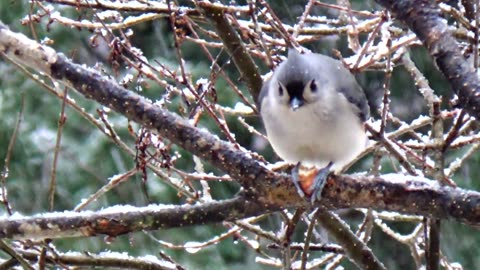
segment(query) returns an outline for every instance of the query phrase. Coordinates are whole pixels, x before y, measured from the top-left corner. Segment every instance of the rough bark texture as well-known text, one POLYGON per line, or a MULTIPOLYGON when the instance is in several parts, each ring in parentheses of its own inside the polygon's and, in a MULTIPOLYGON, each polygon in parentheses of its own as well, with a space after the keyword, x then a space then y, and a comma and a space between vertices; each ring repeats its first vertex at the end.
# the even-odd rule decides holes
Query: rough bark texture
POLYGON ((96 212, 61 212, 27 218, 16 218, 0 219, 0 238, 25 239, 65 238, 72 237, 86 237, 100 235, 105 235, 113 237, 136 231, 146 231, 180 227, 227 221, 237 220, 243 217, 258 215, 264 212, 264 209, 247 201, 241 196, 234 199, 194 205, 173 206, 153 205, 146 207, 117 206, 96 212))
POLYGON ((380 177, 350 176, 337 176, 334 181, 329 181, 323 194, 324 202, 330 209, 337 208, 363 207, 368 208, 372 207, 377 209, 381 208, 385 210, 446 219, 453 219, 465 223, 475 225, 480 224, 480 193, 475 191, 469 191, 458 188, 454 188, 446 186, 440 186, 436 181, 426 181, 422 177, 391 175, 384 175, 380 177), (388 181, 393 178, 397 179, 394 181, 388 181))

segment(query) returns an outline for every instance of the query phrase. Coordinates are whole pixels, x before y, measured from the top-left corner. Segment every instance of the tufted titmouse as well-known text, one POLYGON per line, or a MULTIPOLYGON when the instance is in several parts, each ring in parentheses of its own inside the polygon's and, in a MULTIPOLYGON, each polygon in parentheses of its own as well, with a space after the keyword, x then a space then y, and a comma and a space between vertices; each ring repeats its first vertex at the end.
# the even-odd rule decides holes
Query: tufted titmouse
POLYGON ((348 163, 366 147, 367 138, 363 124, 369 117, 369 107, 364 93, 352 74, 339 61, 324 55, 312 53, 300 54, 294 49, 289 49, 288 58, 279 65, 268 80, 264 82, 259 98, 260 111, 266 130, 268 138, 275 152, 283 159, 288 162, 297 164, 292 171, 292 177, 295 185, 301 195, 310 194, 312 202, 318 201, 330 170, 340 168, 348 163), (306 166, 314 166, 321 169, 317 172, 312 184, 304 190, 300 185, 300 164, 306 166))

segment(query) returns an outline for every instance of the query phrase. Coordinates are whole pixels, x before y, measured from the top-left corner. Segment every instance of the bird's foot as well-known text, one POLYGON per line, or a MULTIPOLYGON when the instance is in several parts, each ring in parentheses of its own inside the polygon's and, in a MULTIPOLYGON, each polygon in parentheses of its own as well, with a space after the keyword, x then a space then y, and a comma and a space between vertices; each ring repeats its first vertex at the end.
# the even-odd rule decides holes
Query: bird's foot
POLYGON ((316 203, 314 202, 320 201, 321 197, 321 194, 325 185, 327 181, 328 175, 330 174, 330 170, 333 165, 333 162, 329 162, 326 166, 318 171, 313 181, 313 184, 310 186, 309 191, 311 194, 310 200, 312 205, 316 203))
POLYGON ((299 173, 301 165, 300 166, 300 162, 298 162, 292 170, 291 174, 292 176, 293 183, 295 186, 297 190, 297 192, 302 198, 306 198, 305 193, 300 183, 301 182, 301 178, 299 173))
POLYGON ((319 170, 311 170, 304 175, 300 176, 300 168, 301 166, 299 162, 292 170, 292 176, 293 182, 296 188, 299 195, 303 198, 310 196, 310 200, 312 204, 313 204, 321 199, 321 194, 324 187, 331 168, 334 162, 329 162, 327 166, 319 170))

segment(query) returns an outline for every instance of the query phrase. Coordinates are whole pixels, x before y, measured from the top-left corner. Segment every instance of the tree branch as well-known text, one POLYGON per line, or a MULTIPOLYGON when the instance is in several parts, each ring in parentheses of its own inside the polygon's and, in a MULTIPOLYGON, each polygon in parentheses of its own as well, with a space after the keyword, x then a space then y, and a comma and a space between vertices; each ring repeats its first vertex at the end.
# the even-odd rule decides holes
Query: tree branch
POLYGON ((210 19, 217 31, 216 31, 234 62, 237 68, 241 74, 241 78, 246 81, 250 92, 256 103, 258 98, 263 82, 257 67, 252 58, 246 49, 242 41, 230 23, 225 15, 225 9, 216 5, 202 1, 197 4, 203 9, 206 17, 210 19))
POLYGON ((322 195, 322 203, 329 209, 352 208, 350 207, 381 209, 396 212, 446 219, 453 219, 460 222, 472 225, 480 225, 480 193, 475 191, 469 191, 459 188, 454 188, 445 186, 441 186, 435 181, 428 180, 422 177, 401 175, 402 174, 391 174, 376 177, 370 176, 351 176, 341 175, 329 180, 322 195))
POLYGON ((378 260, 369 247, 356 236, 350 229, 346 223, 341 220, 338 216, 323 209, 320 209, 315 213, 321 226, 325 228, 338 243, 342 246, 351 247, 344 249, 347 256, 361 269, 366 269, 377 270, 386 269, 384 265, 378 260))
POLYGON ((53 239, 75 237, 88 237, 102 235, 114 237, 128 233, 140 231, 147 231, 188 226, 237 220, 245 217, 254 216, 264 213, 265 209, 254 203, 246 201, 244 197, 237 197, 229 200, 212 202, 194 205, 184 205, 178 206, 152 205, 145 207, 115 206, 95 212, 88 211, 80 212, 71 211, 57 212, 30 217, 11 217, 4 219, 0 219, 0 238, 39 240, 47 238, 53 239))
POLYGON ((458 105, 466 109, 469 114, 479 119, 480 117, 480 81, 474 66, 468 63, 463 55, 460 47, 449 31, 447 25, 440 15, 440 9, 433 0, 375 0, 379 3, 395 14, 397 18, 407 24, 423 43, 428 50, 430 54, 435 60, 437 65, 448 80, 454 92, 458 95, 459 99, 458 105))
MULTIPOLYGON (((94 254, 89 252, 81 253, 76 253, 72 252, 63 254, 61 253, 56 253, 52 254, 48 253, 45 257, 46 264, 50 265, 65 264, 71 266, 77 266, 105 267, 119 269, 130 269, 153 270, 176 270, 181 269, 174 263, 167 261, 158 259, 154 256, 142 257, 135 257, 129 256, 123 253, 109 252, 94 254)), ((19 250, 18 251, 25 259, 33 262, 37 262, 40 256, 39 252, 19 250)))

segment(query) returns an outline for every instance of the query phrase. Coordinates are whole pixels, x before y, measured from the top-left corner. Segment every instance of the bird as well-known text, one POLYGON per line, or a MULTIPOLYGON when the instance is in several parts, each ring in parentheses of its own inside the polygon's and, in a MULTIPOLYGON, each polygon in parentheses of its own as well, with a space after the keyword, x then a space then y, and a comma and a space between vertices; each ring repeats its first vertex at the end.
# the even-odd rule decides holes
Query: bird
POLYGON ((364 125, 371 113, 365 93, 349 70, 343 66, 342 62, 325 55, 311 52, 302 54, 295 49, 290 48, 286 59, 278 65, 269 78, 264 81, 259 95, 258 102, 260 113, 266 132, 267 137, 275 153, 286 162, 296 164, 292 170, 292 180, 301 196, 309 195, 312 203, 320 200, 322 191, 328 176, 331 172, 341 168, 355 158, 367 145, 368 140, 364 125), (302 168, 314 168, 316 172, 311 184, 306 187, 301 185, 302 180, 300 173, 302 168))

